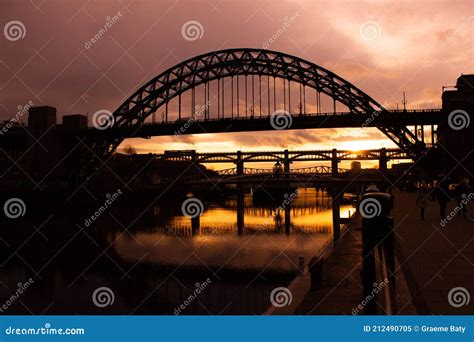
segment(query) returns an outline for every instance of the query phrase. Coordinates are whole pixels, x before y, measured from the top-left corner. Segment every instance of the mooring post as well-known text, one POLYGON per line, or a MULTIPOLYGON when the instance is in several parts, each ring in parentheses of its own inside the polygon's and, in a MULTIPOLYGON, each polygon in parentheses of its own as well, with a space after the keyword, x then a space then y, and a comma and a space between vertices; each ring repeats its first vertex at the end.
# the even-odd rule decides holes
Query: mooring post
POLYGON ((373 219, 362 218, 362 258, 363 298, 366 303, 364 307, 364 314, 376 314, 376 300, 374 299, 370 300, 370 295, 374 288, 373 284, 375 283, 376 277, 375 249, 376 243, 376 236, 377 222, 373 219))
POLYGON ((311 278, 311 281, 310 290, 313 291, 318 289, 321 288, 323 279, 323 269, 324 259, 320 257, 314 257, 309 261, 308 266, 308 270, 310 274, 311 278))
POLYGON ((362 258, 363 298, 365 302, 364 313, 369 315, 377 313, 377 298, 380 298, 379 292, 381 287, 389 286, 391 304, 395 302, 395 283, 393 277, 395 256, 394 251, 393 224, 393 218, 389 216, 393 201, 392 196, 386 193, 378 192, 370 192, 362 195, 359 210, 362 217, 362 258), (380 253, 384 253, 385 259, 382 268, 386 268, 387 279, 381 279, 388 284, 382 284, 376 282, 382 278, 377 279, 377 264, 382 260, 376 261, 375 255, 377 248, 380 253))
POLYGON ((382 243, 383 245, 383 250, 385 251, 388 283, 389 285, 392 314, 395 314, 397 312, 396 301, 396 293, 395 268, 395 249, 394 226, 394 222, 392 216, 386 216, 385 221, 383 226, 386 230, 383 234, 384 238, 385 237, 382 243))

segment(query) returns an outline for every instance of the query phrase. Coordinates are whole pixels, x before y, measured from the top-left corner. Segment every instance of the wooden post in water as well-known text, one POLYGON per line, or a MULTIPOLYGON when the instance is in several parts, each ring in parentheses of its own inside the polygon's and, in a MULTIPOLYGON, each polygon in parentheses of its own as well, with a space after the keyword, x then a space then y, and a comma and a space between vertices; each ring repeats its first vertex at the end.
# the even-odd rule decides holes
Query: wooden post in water
POLYGON ((286 235, 289 235, 291 230, 291 204, 287 204, 285 207, 284 212, 285 210, 285 231, 286 235))

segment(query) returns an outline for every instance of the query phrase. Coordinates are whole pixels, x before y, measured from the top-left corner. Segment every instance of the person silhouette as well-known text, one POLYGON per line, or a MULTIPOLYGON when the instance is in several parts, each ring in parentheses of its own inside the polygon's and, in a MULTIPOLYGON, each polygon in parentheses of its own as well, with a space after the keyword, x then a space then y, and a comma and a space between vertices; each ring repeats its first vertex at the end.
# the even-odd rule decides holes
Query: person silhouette
POLYGON ((461 179, 460 183, 456 187, 454 193, 455 193, 455 197, 457 201, 457 206, 461 209, 460 212, 462 216, 466 216, 467 214, 467 205, 469 200, 468 195, 469 197, 470 191, 469 180, 465 178, 461 179))
POLYGON ((436 200, 438 201, 440 213, 440 218, 443 219, 446 217, 446 211, 447 203, 451 200, 449 186, 449 178, 448 178, 443 174, 438 175, 438 180, 435 189, 433 193, 436 200))
POLYGON ((418 195, 416 199, 416 205, 420 210, 420 220, 423 221, 425 220, 425 210, 427 206, 427 201, 428 193, 427 189, 426 182, 421 182, 421 183, 418 189, 418 195))

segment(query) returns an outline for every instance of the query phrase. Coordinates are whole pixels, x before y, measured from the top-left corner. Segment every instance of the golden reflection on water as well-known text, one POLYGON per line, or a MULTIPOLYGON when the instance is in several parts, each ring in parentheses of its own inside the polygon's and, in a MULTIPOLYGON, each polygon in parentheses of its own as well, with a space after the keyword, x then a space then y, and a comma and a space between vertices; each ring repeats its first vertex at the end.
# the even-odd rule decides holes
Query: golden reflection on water
MULTIPOLYGON (((296 229, 300 232, 311 233, 330 233, 332 230, 332 208, 290 208, 290 219, 292 228, 296 229)), ((214 207, 206 210, 200 217, 200 234, 218 234, 235 233, 237 225, 237 214, 235 209, 219 208, 214 207)), ((284 226, 285 220, 285 213, 276 214, 276 210, 268 208, 257 208, 260 210, 254 210, 246 208, 244 212, 245 221, 244 226, 244 231, 257 233, 271 231, 275 229, 279 224, 284 226)), ((182 229, 191 229, 192 227, 190 218, 180 216, 171 218, 169 225, 173 228, 182 229)), ((354 212, 352 205, 343 205, 340 209, 340 213, 341 217, 348 217, 350 212, 354 212)))
MULTIPOLYGON (((132 237, 117 233, 110 237, 111 242, 116 239, 115 247, 121 257, 130 261, 150 262, 155 264, 188 265, 245 269, 276 269, 282 271, 295 270, 299 257, 305 257, 305 264, 322 249, 332 238, 332 219, 331 198, 324 192, 316 192, 313 188, 300 192, 299 196, 292 201, 289 211, 282 210, 278 214, 276 209, 278 205, 272 207, 252 205, 251 195, 246 195, 243 213, 243 227, 238 227, 238 213, 236 201, 231 199, 222 204, 210 204, 199 218, 198 224, 194 223, 194 229, 190 218, 183 216, 174 216, 168 217, 165 224, 157 225, 154 230, 137 230, 132 237), (285 224, 287 218, 290 224, 285 224)), ((340 206, 340 217, 348 217, 350 212, 354 210, 349 203, 340 206)))

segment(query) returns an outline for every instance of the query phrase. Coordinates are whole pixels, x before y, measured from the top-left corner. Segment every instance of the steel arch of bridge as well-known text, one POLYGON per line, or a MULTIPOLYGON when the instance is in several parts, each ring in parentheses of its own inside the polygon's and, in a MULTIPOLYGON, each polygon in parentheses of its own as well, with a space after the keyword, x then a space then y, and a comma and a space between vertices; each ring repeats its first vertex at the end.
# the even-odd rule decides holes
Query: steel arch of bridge
MULTIPOLYGON (((414 134, 405 127, 386 127, 376 122, 377 113, 386 112, 386 109, 365 93, 347 81, 330 71, 306 60, 280 52, 258 49, 240 48, 223 50, 203 54, 187 60, 172 67, 158 75, 140 88, 131 96, 113 113, 114 123, 109 129, 120 127, 133 127, 139 128, 147 118, 172 99, 191 89, 208 82, 226 77, 252 75, 267 76, 284 79, 288 81, 296 82, 325 94, 348 107, 351 113, 367 116, 375 121, 374 125, 406 152, 415 157, 423 151, 425 145, 418 141, 414 134)), ((104 142, 105 153, 112 153, 124 138, 116 137, 111 141, 104 142)))

